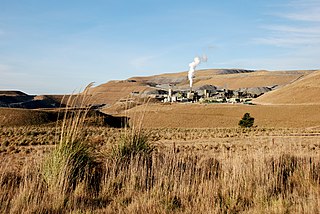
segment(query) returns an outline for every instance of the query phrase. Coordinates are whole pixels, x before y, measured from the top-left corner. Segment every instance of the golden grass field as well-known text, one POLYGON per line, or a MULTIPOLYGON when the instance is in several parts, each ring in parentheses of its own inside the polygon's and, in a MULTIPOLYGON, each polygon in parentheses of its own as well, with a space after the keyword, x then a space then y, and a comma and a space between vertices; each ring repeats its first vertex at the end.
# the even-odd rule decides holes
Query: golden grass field
MULTIPOLYGON (((82 178, 81 174, 76 174, 76 182, 72 189, 68 188, 71 177, 66 171, 72 162, 58 170, 63 173, 53 184, 46 179, 43 164, 57 148, 62 131, 73 132, 53 125, 3 126, 0 133, 1 148, 0 153, 1 168, 0 173, 0 209, 2 213, 174 213, 318 213, 320 205, 320 127, 312 123, 305 123, 303 128, 292 122, 285 128, 258 125, 256 128, 242 129, 235 125, 223 127, 215 126, 204 128, 166 126, 149 128, 148 112, 159 106, 153 105, 146 109, 145 121, 138 117, 139 113, 135 113, 137 121, 131 125, 142 123, 145 128, 141 131, 147 135, 148 143, 155 147, 151 155, 144 156, 143 153, 124 157, 114 156, 112 152, 122 141, 124 136, 132 136, 132 129, 117 129, 98 126, 79 126, 73 145, 79 141, 91 147, 95 165, 89 169, 87 177, 82 178)), ((232 117, 235 122, 237 115, 258 106, 238 106, 241 110, 232 117)), ((180 106, 167 105, 159 107, 172 111, 180 106)), ((192 111, 206 106, 187 106, 192 111)), ((213 105, 207 108, 216 109, 229 107, 213 105)), ((229 112, 236 112, 237 106, 230 106, 229 112)), ((138 109, 132 108, 132 114, 138 109)), ((259 115, 251 114, 258 119, 259 115)))
MULTIPOLYGON (((154 103, 141 100, 133 106, 127 103, 104 109, 105 113, 130 117, 130 127, 122 128, 112 128, 104 126, 100 123, 101 118, 89 115, 85 108, 79 111, 65 109, 61 114, 54 110, 40 110, 0 109, 0 213, 244 213, 320 213, 320 104, 310 98, 311 102, 305 102, 299 92, 306 94, 311 87, 309 98, 317 91, 317 84, 311 81, 318 77, 318 72, 308 72, 298 71, 293 73, 279 72, 269 77, 270 73, 263 71, 257 73, 239 74, 229 74, 230 84, 239 84, 232 78, 239 75, 252 84, 257 81, 257 76, 274 81, 274 75, 282 77, 276 79, 278 83, 286 85, 273 92, 274 96, 258 99, 263 105, 217 104, 170 104, 154 103), (247 112, 255 119, 254 128, 238 128, 239 119, 247 112), (302 101, 297 103, 282 99, 281 90, 302 101), (302 88, 297 91, 291 88, 292 84, 302 88), (69 116, 64 117, 64 113, 69 112, 69 116)), ((114 95, 107 99, 103 93, 98 96, 100 100, 115 102, 118 96, 127 95, 133 85, 136 90, 141 89, 138 82, 107 83, 106 89, 109 84, 116 84, 114 91, 105 92, 114 95)), ((102 87, 92 88, 94 92, 103 92, 102 87)), ((212 70, 203 71, 203 75, 210 75, 212 70)), ((76 95, 71 102, 78 103, 76 95)), ((179 74, 167 74, 174 77, 179 74)), ((93 98, 95 93, 88 94, 93 98)))
POLYGON ((132 108, 122 114, 126 114, 133 118, 144 114, 144 121, 143 126, 150 128, 160 128, 164 127, 171 128, 202 128, 237 127, 240 119, 247 111, 255 118, 255 123, 258 127, 281 128, 312 128, 320 126, 320 105, 254 105, 232 104, 193 104, 189 103, 165 104, 156 104, 150 103, 132 108))

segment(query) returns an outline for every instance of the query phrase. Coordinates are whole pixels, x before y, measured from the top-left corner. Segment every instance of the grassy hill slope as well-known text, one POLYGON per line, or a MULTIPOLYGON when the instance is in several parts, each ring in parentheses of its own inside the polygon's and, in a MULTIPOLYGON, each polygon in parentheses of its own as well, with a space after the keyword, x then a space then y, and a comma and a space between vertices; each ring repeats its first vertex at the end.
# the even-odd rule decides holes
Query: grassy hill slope
POLYGON ((57 121, 58 115, 58 113, 54 111, 42 111, 36 110, 22 109, 4 108, 0 108, 0 122, 1 126, 15 126, 34 125, 38 125, 45 124, 57 121))
POLYGON ((143 126, 149 128, 210 128, 233 127, 237 127, 239 121, 246 112, 249 112, 255 119, 255 125, 262 127, 295 128, 307 128, 320 126, 320 105, 258 105, 228 104, 153 104, 138 106, 127 111, 126 113, 131 119, 129 120, 139 122, 143 116, 143 126))
MULTIPOLYGON (((282 87, 308 75, 314 71, 257 71, 233 69, 207 69, 205 70, 200 70, 195 72, 194 86, 197 87, 204 85, 214 85, 220 87, 231 89, 246 88, 254 87, 273 86, 282 87)), ((127 80, 121 81, 111 81, 93 88, 89 91, 95 104, 114 104, 120 99, 128 97, 131 92, 143 92, 157 88, 161 88, 165 89, 169 87, 169 83, 173 89, 189 89, 189 83, 187 77, 187 72, 181 72, 179 73, 172 73, 143 77, 133 77, 127 80)))
POLYGON ((268 93, 256 99, 255 102, 259 104, 320 104, 320 69, 311 74, 294 82, 294 83, 287 85, 282 88, 268 93))

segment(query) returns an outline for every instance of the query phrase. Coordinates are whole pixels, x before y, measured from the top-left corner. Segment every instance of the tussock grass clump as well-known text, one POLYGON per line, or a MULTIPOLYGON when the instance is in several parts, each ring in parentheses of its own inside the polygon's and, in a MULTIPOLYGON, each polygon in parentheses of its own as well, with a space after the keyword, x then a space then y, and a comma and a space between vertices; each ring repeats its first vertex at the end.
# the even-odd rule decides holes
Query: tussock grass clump
POLYGON ((111 153, 111 157, 121 161, 129 160, 130 158, 138 155, 147 157, 148 156, 154 151, 154 146, 151 145, 148 140, 148 136, 146 134, 139 132, 137 133, 133 132, 130 134, 123 135, 120 139, 120 142, 114 146, 113 147, 111 153))
POLYGON ((294 186, 294 182, 290 179, 298 168, 300 160, 297 157, 289 155, 282 155, 277 159, 273 159, 270 161, 272 169, 273 176, 272 176, 275 180, 272 191, 272 194, 283 194, 292 193, 293 188, 294 186))
POLYGON ((83 143, 79 142, 75 142, 72 144, 65 144, 61 145, 50 154, 44 162, 43 171, 44 178, 48 185, 52 190, 56 190, 65 193, 69 192, 75 189, 78 183, 83 181, 86 174, 92 169, 95 164, 95 161, 91 153, 92 153, 91 149, 83 143))
POLYGON ((84 108, 87 104, 87 98, 86 94, 91 85, 89 85, 84 91, 83 93, 73 98, 68 101, 69 106, 79 106, 80 109, 76 111, 74 109, 71 111, 65 110, 64 119, 61 126, 59 141, 54 150, 45 160, 42 169, 43 176, 50 192, 54 194, 61 194, 68 198, 73 191, 83 183, 82 185, 84 193, 92 193, 94 194, 99 191, 99 187, 101 178, 101 172, 102 168, 96 159, 92 146, 88 144, 85 137, 82 133, 84 129, 85 120, 90 108, 88 107, 84 108))
MULTIPOLYGON (((140 115, 135 115, 136 121, 133 121, 131 125, 131 130, 126 126, 120 138, 118 143, 113 146, 110 153, 112 158, 118 161, 127 161, 136 156, 144 157, 145 158, 150 157, 151 153, 156 149, 150 142, 150 137, 147 133, 142 130, 142 126, 144 117, 144 113, 140 115)), ((147 99, 147 104, 149 101, 147 99)))

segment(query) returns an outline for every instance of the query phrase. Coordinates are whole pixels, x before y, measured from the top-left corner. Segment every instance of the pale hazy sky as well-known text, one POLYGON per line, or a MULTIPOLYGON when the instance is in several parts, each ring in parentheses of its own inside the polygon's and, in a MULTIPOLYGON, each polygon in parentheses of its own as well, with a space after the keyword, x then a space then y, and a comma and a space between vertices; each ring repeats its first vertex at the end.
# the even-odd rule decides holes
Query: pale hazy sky
POLYGON ((201 64, 197 69, 210 68, 233 68, 277 70, 282 69, 320 69, 320 0, 227 0, 223 1, 207 0, 86 0, 0 0, 0 90, 7 89, 21 90, 30 94, 53 94, 70 93, 83 87, 93 81, 98 85, 110 80, 172 72, 187 71, 188 65, 196 55, 206 54, 209 58, 207 63, 201 64))

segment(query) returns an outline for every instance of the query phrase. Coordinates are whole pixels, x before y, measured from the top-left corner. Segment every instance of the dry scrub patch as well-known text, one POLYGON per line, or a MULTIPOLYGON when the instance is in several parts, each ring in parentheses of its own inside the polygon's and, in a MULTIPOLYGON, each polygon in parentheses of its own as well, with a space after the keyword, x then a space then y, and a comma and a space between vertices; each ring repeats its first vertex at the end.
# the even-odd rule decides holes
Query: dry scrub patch
POLYGON ((68 196, 68 200, 63 204, 64 198, 59 198, 57 193, 49 192, 41 175, 36 169, 27 168, 20 172, 1 171, 0 176, 0 197, 1 205, 0 210, 4 213, 17 212, 17 211, 42 213, 63 212, 83 212, 106 213, 118 212, 127 213, 169 213, 173 212, 182 213, 236 213, 240 212, 251 213, 319 213, 320 185, 320 159, 313 157, 302 157, 291 154, 283 154, 264 157, 253 155, 235 157, 226 155, 222 158, 209 158, 199 155, 181 155, 172 153, 155 153, 149 159, 137 156, 131 159, 129 163, 109 159, 105 161, 103 176, 98 194, 94 195, 87 194, 80 183, 73 193, 68 196))
POLYGON ((102 167, 99 172, 102 177, 94 194, 87 190, 85 182, 79 182, 73 191, 65 198, 59 193, 49 188, 39 168, 44 154, 52 149, 55 135, 60 133, 53 127, 25 126, 27 127, 2 127, 0 133, 1 149, 6 150, 0 153, 0 212, 5 213, 14 213, 19 211, 29 213, 90 212, 97 213, 196 213, 319 213, 320 189, 320 130, 316 129, 278 128, 254 128, 250 129, 230 128, 165 128, 143 129, 148 134, 150 142, 157 149, 149 156, 133 156, 125 161, 118 159, 110 159, 107 155, 108 149, 119 142, 125 130, 100 127, 86 127, 79 136, 86 141, 101 154, 102 167), (19 143, 24 141, 27 145, 19 143))
MULTIPOLYGON (((262 154, 278 154, 282 152, 291 151, 302 156, 303 154, 312 156, 319 155, 320 130, 316 129, 281 128, 255 128, 249 129, 229 128, 154 128, 152 129, 145 129, 150 141, 156 145, 159 150, 167 151, 171 151, 174 146, 182 153, 188 153, 203 154, 207 156, 219 156, 220 154, 245 155, 258 152, 262 154)), ((60 134, 59 130, 52 126, 21 126, 19 127, 2 127, 0 130, 0 158, 2 161, 7 160, 14 165, 22 167, 27 159, 39 159, 53 148, 55 141, 60 134)), ((102 151, 107 150, 118 142, 124 133, 123 129, 89 126, 81 134, 90 144, 102 151)))

